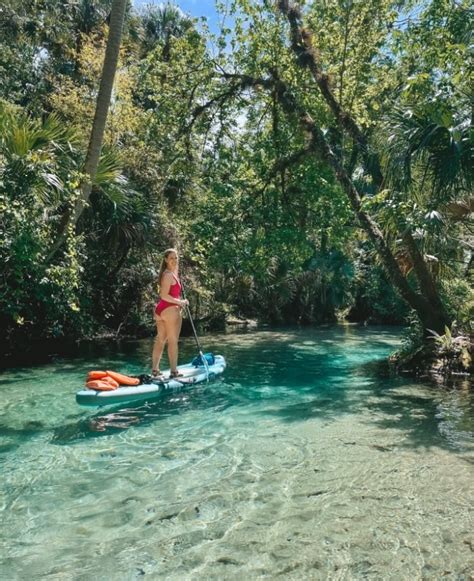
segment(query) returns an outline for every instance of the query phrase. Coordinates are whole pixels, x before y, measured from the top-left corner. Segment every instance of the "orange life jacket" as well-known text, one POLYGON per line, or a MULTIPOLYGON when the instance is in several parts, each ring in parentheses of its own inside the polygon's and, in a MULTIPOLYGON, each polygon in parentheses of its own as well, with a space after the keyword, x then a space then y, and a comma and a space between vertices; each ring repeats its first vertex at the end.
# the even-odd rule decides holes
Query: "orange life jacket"
POLYGON ((111 378, 106 376, 102 379, 89 380, 86 384, 86 387, 101 391, 109 391, 117 389, 118 385, 119 385, 116 381, 111 378))
POLYGON ((99 371, 90 371, 87 376, 86 387, 101 391, 106 391, 113 390, 119 387, 119 385, 130 386, 135 386, 139 385, 140 381, 138 378, 133 378, 110 370, 104 371, 99 371))

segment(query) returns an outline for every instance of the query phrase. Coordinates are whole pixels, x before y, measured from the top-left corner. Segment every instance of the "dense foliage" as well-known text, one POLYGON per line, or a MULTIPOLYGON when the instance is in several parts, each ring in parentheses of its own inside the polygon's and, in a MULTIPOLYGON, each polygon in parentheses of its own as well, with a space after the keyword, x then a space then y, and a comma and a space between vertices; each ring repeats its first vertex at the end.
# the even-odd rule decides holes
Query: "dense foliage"
POLYGON ((156 274, 163 249, 177 245, 183 257, 182 269, 194 315, 213 324, 233 315, 277 322, 326 322, 342 317, 357 321, 400 323, 413 319, 413 305, 401 298, 394 273, 387 272, 387 254, 413 294, 417 316, 432 307, 441 313, 437 320, 468 331, 474 317, 472 201, 472 119, 469 56, 470 8, 466 1, 397 2, 390 0, 348 0, 306 4, 300 16, 312 43, 312 56, 322 68, 319 86, 326 86, 344 112, 340 117, 310 73, 312 63, 301 56, 283 3, 235 1, 227 8, 234 24, 215 37, 202 23, 169 4, 128 11, 102 153, 89 202, 76 227, 69 223, 60 251, 51 253, 65 219, 79 197, 108 32, 111 1, 47 2, 7 0, 2 9, 0 52, 0 318, 5 346, 25 345, 32 339, 152 330, 151 308, 156 297, 156 274), (297 116, 286 107, 289 95, 320 132, 334 163, 319 154, 297 116), (382 252, 363 225, 365 214, 375 223, 387 248, 382 252), (360 197, 361 210, 356 212, 341 175, 346 175, 360 197), (366 152, 345 124, 349 117, 368 143, 366 152))

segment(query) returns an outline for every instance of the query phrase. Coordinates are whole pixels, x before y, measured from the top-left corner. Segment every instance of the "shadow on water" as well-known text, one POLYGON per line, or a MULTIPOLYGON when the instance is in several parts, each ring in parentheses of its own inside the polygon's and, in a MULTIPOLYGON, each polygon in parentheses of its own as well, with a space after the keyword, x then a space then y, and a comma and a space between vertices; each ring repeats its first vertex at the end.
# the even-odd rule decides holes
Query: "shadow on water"
MULTIPOLYGON (((392 376, 385 360, 396 340, 394 332, 336 329, 315 331, 283 329, 221 337, 216 335, 209 349, 217 353, 225 351, 228 367, 223 378, 208 385, 203 384, 149 403, 106 408, 53 428, 30 422, 19 428, 0 427, 0 435, 10 436, 14 440, 33 438, 44 432, 52 433, 51 442, 57 445, 69 445, 82 440, 120 433, 130 428, 140 429, 173 416, 199 410, 216 413, 231 407, 247 408, 249 415, 275 417, 284 422, 301 422, 316 418, 331 422, 344 414, 356 416, 355 431, 358 423, 369 423, 394 433, 399 438, 396 447, 459 449, 472 442, 473 397, 471 389, 442 390, 420 381, 392 376)), ((135 341, 124 350, 138 359, 137 352, 150 346, 135 341)), ((110 357, 118 359, 123 355, 111 350, 110 357)))
POLYGON ((50 428, 45 426, 41 421, 28 421, 20 428, 16 428, 2 424, 0 424, 0 437, 4 437, 9 439, 9 442, 4 444, 0 444, 0 456, 13 452, 21 446, 24 441, 36 437, 41 434, 50 432, 50 428))
MULTIPOLYGON (((301 401, 269 407, 263 413, 270 416, 276 416, 284 422, 298 422, 318 418, 325 421, 332 421, 343 415, 357 416, 357 421, 371 424, 388 431, 393 429, 394 437, 400 438, 395 447, 430 449, 436 447, 448 450, 463 450, 472 449, 474 445, 474 428, 472 419, 474 415, 474 399, 471 380, 455 380, 444 386, 438 386, 420 379, 401 377, 394 374, 385 358, 353 363, 340 362, 336 353, 331 365, 322 357, 323 363, 318 365, 317 358, 313 358, 312 366, 308 370, 311 380, 302 381, 298 373, 294 374, 294 389, 307 396, 301 401)), ((372 348, 376 342, 370 341, 372 348)))
POLYGON ((106 358, 114 355, 119 351, 125 355, 133 355, 141 340, 119 337, 114 338, 110 337, 78 341, 74 340, 60 339, 39 340, 28 344, 28 349, 20 350, 5 354, 7 350, 2 352, 0 356, 0 372, 8 369, 29 366, 39 367, 64 360, 72 361, 82 359, 90 361, 99 358, 106 358))
POLYGON ((219 384, 224 382, 217 381, 208 385, 196 386, 191 390, 177 392, 147 403, 141 402, 137 405, 115 406, 97 412, 80 420, 54 429, 51 442, 60 445, 67 445, 88 438, 95 438, 121 432, 135 426, 143 428, 152 424, 190 411, 205 410, 215 413, 222 411, 233 404, 229 398, 219 392, 219 384))

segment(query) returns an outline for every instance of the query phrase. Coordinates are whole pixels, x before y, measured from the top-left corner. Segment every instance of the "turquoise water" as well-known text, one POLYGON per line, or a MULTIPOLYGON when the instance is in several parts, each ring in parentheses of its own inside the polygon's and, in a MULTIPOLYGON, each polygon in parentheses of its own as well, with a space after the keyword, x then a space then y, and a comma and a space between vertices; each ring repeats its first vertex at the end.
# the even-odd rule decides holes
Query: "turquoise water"
MULTIPOLYGON (((0 376, 2 404, 0 412, 1 523, 0 579, 173 579, 448 579, 472 579, 474 541, 471 511, 473 504, 474 419, 472 390, 465 381, 448 389, 388 375, 382 360, 400 343, 397 330, 348 326, 329 329, 254 330, 205 337, 205 349, 225 355, 229 366, 222 378, 145 406, 97 411, 77 407, 74 397, 90 368, 109 368, 136 374, 147 369, 152 340, 133 342, 41 366, 9 370, 0 376)), ((181 360, 189 359, 196 353, 191 338, 181 343, 181 360)))

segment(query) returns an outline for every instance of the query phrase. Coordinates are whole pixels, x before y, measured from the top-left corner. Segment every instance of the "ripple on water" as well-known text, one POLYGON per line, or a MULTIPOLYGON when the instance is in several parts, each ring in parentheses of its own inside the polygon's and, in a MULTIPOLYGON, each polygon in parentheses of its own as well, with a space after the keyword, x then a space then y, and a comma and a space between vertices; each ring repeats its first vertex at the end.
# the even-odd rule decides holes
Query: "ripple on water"
MULTIPOLYGON (((6 549, 0 558, 2 578, 89 579, 106 575, 110 578, 223 579, 278 577, 293 579, 468 579, 472 568, 473 528, 469 516, 474 494, 472 484, 473 438, 471 389, 440 390, 404 379, 388 377, 379 364, 399 339, 390 329, 344 329, 293 329, 207 337, 208 348, 225 354, 230 365, 222 380, 150 405, 93 412, 76 407, 73 396, 88 367, 113 367, 135 373, 147 364, 150 342, 137 343, 125 356, 112 352, 109 362, 65 361, 31 370, 14 370, 6 374, 4 405, 0 413, 0 460, 2 464, 2 542, 6 549)), ((182 356, 193 355, 192 343, 182 343, 182 356)))

